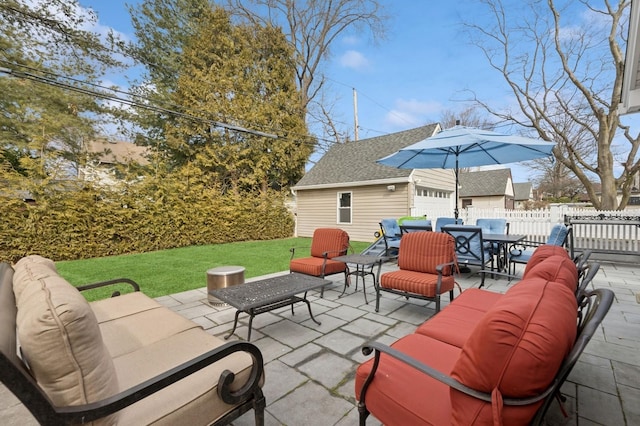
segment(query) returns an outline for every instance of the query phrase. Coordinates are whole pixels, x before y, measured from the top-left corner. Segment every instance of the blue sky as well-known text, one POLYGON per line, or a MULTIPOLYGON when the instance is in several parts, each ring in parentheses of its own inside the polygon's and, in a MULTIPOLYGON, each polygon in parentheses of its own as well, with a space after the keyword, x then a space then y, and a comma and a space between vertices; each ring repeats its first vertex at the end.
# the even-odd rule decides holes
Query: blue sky
MULTIPOLYGON (((460 12, 471 13, 474 2, 465 0, 453 2, 446 0, 412 1, 383 0, 391 18, 387 38, 374 45, 367 34, 348 33, 332 46, 332 57, 324 71, 329 81, 336 104, 335 110, 339 112, 338 119, 353 134, 354 121, 353 104, 353 88, 358 94, 359 138, 372 137, 440 121, 442 110, 456 110, 464 107, 460 101, 466 95, 461 92, 468 89, 489 93, 489 88, 501 83, 500 76, 489 70, 488 64, 477 49, 471 46, 459 32, 460 12)), ((113 28, 128 37, 134 38, 124 0, 81 0, 80 4, 98 11, 100 25, 113 28)))
MULTIPOLYGON (((373 44, 368 34, 349 33, 338 39, 332 47, 332 56, 323 72, 329 80, 338 120, 353 136, 354 120, 353 89, 357 91, 359 134, 360 139, 382 135, 440 121, 444 110, 462 111, 468 104, 462 101, 469 98, 468 90, 473 91, 482 99, 494 105, 509 105, 511 98, 502 76, 490 67, 486 59, 477 47, 471 45, 461 25, 462 21, 471 17, 481 22, 483 9, 479 2, 471 0, 431 0, 427 1, 405 0, 382 0, 391 18, 386 39, 373 44)), ((124 0, 80 0, 81 6, 93 8, 99 15, 99 26, 112 28, 130 39, 134 37, 124 0)), ((516 182, 529 180, 529 170, 510 164, 516 182)), ((125 84, 124 76, 109 76, 115 84, 125 84)), ((136 0, 126 1, 135 4, 136 0)))

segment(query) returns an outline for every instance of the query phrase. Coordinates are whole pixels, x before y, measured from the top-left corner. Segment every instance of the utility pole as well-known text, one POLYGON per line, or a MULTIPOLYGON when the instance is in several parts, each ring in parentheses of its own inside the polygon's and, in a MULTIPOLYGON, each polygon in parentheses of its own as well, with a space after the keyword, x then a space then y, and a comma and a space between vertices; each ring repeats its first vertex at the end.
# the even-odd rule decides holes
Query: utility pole
POLYGON ((353 93, 354 113, 354 137, 355 141, 357 141, 359 137, 358 136, 358 121, 357 100, 357 93, 355 88, 353 88, 353 93))

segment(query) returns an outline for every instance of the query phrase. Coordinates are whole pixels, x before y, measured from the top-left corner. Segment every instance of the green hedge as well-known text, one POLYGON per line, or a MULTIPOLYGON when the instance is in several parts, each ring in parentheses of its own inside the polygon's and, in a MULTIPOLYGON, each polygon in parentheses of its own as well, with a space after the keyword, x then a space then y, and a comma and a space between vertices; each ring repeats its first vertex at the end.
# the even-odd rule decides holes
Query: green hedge
POLYGON ((292 215, 285 207, 283 194, 275 192, 250 194, 221 194, 220 188, 208 188, 203 184, 168 178, 146 180, 107 191, 89 187, 76 190, 51 190, 37 196, 36 202, 30 204, 12 197, 0 197, 0 260, 14 262, 25 255, 37 254, 57 260, 71 260, 131 253, 138 253, 170 248, 238 241, 276 239, 292 236, 294 223, 292 215))

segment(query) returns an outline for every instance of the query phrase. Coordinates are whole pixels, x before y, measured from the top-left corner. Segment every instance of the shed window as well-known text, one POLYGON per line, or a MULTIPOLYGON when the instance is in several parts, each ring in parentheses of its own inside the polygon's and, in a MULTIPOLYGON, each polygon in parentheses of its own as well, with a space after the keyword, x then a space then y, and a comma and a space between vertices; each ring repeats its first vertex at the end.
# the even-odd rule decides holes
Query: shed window
POLYGON ((338 223, 343 224, 350 224, 352 220, 352 192, 339 192, 338 195, 338 212, 337 210, 338 223))

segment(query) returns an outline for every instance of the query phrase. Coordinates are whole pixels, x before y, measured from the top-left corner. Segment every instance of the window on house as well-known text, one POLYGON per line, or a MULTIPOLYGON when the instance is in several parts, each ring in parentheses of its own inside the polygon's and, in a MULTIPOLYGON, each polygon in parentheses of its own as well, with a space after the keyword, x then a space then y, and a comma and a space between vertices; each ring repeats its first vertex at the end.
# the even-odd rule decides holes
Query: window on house
POLYGON ((352 220, 352 192, 338 192, 338 210, 337 215, 338 219, 338 223, 345 224, 350 224, 352 220))
POLYGON ((465 208, 472 205, 472 199, 462 199, 462 208, 465 208))

